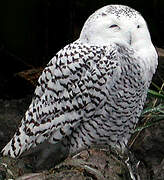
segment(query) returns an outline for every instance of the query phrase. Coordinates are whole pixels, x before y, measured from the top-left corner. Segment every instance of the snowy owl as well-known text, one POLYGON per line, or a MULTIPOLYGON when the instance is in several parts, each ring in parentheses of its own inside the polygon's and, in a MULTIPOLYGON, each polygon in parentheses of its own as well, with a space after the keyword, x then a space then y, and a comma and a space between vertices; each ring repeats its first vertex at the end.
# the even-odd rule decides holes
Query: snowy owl
POLYGON ((119 148, 124 151, 130 137, 139 119, 147 94, 148 89, 157 66, 157 53, 151 41, 150 35, 145 21, 139 12, 127 6, 119 5, 107 5, 94 13, 88 18, 83 27, 79 38, 74 42, 67 45, 56 54, 51 60, 43 71, 39 79, 31 104, 24 116, 18 129, 13 137, 2 151, 3 156, 8 155, 15 158, 20 156, 24 153, 42 143, 45 142, 55 145, 59 142, 63 142, 63 145, 68 146, 69 154, 73 155, 93 145, 107 145, 119 148))

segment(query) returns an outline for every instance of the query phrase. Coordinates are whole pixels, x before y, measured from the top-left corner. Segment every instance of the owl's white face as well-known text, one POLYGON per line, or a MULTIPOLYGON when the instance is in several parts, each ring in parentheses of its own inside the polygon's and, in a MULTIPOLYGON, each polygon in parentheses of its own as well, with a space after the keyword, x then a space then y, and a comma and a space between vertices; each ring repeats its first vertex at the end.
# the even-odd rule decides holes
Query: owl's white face
POLYGON ((90 16, 84 25, 80 37, 81 41, 92 44, 97 45, 107 45, 112 42, 113 42, 125 45, 125 44, 129 45, 133 48, 138 51, 146 47, 152 46, 150 35, 145 21, 141 15, 136 11, 129 7, 120 5, 109 5, 111 6, 106 6, 100 9, 90 16))

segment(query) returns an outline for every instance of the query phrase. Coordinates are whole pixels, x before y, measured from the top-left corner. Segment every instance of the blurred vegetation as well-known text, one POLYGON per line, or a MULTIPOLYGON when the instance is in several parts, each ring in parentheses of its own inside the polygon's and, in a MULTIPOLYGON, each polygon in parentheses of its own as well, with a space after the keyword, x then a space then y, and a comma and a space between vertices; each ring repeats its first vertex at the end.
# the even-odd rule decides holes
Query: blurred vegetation
POLYGON ((141 120, 138 125, 134 132, 135 134, 133 137, 133 138, 130 143, 130 148, 134 143, 135 141, 138 137, 142 131, 143 130, 150 127, 157 125, 163 121, 164 121, 164 92, 163 90, 164 86, 164 82, 161 87, 152 82, 152 86, 154 86, 156 90, 149 90, 148 93, 147 102, 146 102, 144 110, 142 112, 141 116, 141 120))
POLYGON ((164 82, 161 87, 159 87, 154 83, 152 81, 153 87, 154 85, 157 90, 156 91, 154 90, 150 90, 148 91, 148 95, 149 103, 145 104, 148 106, 143 110, 141 117, 143 117, 145 119, 144 124, 142 127, 138 127, 136 130, 136 131, 140 131, 145 128, 147 128, 156 124, 164 120, 164 92, 163 90, 164 86, 164 82))

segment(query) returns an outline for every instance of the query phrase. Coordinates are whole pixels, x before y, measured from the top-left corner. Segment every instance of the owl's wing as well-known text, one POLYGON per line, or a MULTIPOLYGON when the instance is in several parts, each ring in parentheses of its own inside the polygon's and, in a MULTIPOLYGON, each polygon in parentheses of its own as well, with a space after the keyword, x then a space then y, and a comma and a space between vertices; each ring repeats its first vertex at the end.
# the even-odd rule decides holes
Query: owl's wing
MULTIPOLYGON (((73 129, 77 128, 82 121, 86 121, 95 115, 96 115, 96 111, 106 98, 106 83, 112 79, 113 75, 117 77, 120 76, 119 68, 118 64, 118 60, 115 56, 115 48, 108 49, 108 53, 106 57, 106 47, 87 46, 78 42, 74 42, 58 52, 56 56, 52 59, 44 70, 38 81, 38 84, 36 88, 32 102, 23 119, 20 127, 6 147, 2 151, 4 155, 8 154, 13 157, 21 155, 24 151, 41 143, 46 140, 48 140, 52 143, 56 143, 66 136, 69 136, 73 129)), ((111 85, 112 83, 114 80, 111 81, 111 85)))

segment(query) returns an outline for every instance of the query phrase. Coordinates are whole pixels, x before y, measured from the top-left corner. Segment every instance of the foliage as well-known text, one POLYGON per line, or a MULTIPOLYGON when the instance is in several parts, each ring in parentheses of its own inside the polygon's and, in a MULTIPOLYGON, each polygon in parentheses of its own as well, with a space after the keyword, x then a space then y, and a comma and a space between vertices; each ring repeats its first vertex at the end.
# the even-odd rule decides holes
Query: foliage
POLYGON ((163 90, 164 86, 164 82, 161 87, 160 87, 154 83, 152 83, 156 90, 150 90, 149 88, 147 102, 145 107, 143 111, 142 110, 141 119, 141 125, 136 128, 134 132, 136 134, 133 139, 131 143, 130 142, 130 146, 132 146, 137 138, 140 134, 142 130, 158 124, 160 125, 160 122, 164 120, 164 92, 163 90))
POLYGON ((149 102, 143 111, 141 115, 144 121, 144 123, 141 127, 137 127, 135 131, 135 132, 140 131, 144 129, 154 125, 164 120, 164 90, 163 92, 164 82, 161 87, 158 86, 154 83, 151 84, 157 89, 157 91, 153 90, 149 90, 148 92, 148 96, 149 102))

